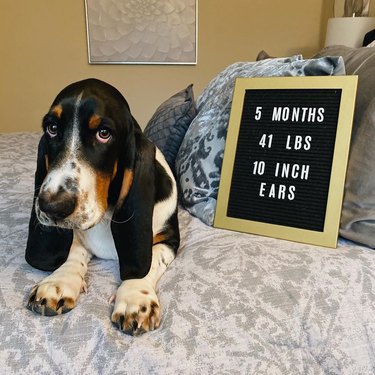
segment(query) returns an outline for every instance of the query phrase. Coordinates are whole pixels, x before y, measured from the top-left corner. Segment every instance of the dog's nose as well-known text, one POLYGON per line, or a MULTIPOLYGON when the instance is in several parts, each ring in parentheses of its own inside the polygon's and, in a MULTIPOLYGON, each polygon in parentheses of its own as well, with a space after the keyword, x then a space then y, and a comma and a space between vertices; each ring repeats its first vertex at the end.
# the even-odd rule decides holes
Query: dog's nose
POLYGON ((65 191, 66 190, 61 190, 56 193, 51 193, 47 191, 40 193, 38 198, 39 206, 40 210, 53 220, 60 220, 64 219, 74 212, 76 205, 77 197, 74 195, 65 191))

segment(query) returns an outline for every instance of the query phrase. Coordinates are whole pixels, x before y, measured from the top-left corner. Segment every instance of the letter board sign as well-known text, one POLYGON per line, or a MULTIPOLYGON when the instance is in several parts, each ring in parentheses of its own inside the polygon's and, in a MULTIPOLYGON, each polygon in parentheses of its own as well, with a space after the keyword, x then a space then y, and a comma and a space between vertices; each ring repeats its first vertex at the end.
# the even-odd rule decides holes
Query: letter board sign
POLYGON ((266 78, 241 78, 236 81, 231 114, 229 124, 214 226, 303 242, 335 247, 337 242, 339 224, 354 108, 357 80, 357 76, 342 76, 338 77, 288 77, 266 78))

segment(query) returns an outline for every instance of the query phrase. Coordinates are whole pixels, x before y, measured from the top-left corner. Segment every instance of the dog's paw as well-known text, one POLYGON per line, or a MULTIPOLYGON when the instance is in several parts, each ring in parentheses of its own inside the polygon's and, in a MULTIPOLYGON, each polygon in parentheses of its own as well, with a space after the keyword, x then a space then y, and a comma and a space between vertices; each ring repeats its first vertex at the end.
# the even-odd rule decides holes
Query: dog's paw
POLYGON ((115 304, 111 319, 113 324, 119 329, 125 333, 130 335, 137 336, 141 334, 158 328, 160 323, 160 310, 157 296, 153 288, 145 285, 141 280, 128 280, 123 282, 116 293, 115 304))
POLYGON ((32 290, 26 306, 28 309, 36 313, 46 316, 52 316, 66 313, 73 309, 76 305, 81 291, 86 291, 86 284, 82 279, 80 284, 76 285, 59 280, 52 280, 45 279, 35 286, 32 290))

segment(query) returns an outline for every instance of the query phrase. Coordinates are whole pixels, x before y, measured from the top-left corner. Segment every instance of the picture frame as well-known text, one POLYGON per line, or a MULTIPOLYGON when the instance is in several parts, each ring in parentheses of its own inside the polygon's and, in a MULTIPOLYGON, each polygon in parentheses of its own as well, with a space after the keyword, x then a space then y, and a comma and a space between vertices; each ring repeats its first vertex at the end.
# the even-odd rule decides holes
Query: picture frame
POLYGON ((356 94, 357 76, 327 76, 323 77, 292 77, 240 78, 236 80, 223 162, 214 223, 215 227, 329 247, 336 247, 339 227, 356 94))
POLYGON ((198 57, 198 0, 170 0, 166 1, 158 0, 151 3, 138 0, 114 0, 110 1, 92 0, 85 0, 85 7, 88 55, 89 64, 150 64, 159 65, 163 64, 178 65, 196 65, 198 57))

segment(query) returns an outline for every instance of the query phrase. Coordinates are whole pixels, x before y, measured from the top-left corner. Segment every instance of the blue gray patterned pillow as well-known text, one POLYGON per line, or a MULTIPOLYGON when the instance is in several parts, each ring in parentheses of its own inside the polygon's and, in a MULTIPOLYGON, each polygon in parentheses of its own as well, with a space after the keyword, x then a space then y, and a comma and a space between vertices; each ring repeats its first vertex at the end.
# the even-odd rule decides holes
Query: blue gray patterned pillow
POLYGON ((290 76, 319 75, 335 75, 346 74, 342 57, 327 57, 309 60, 303 60, 301 56, 294 56, 289 58, 268 59, 255 62, 240 62, 229 66, 213 79, 197 100, 198 114, 192 122, 185 136, 178 153, 176 160, 177 179, 180 186, 182 203, 188 211, 199 218, 208 225, 212 225, 215 211, 227 130, 230 112, 235 79, 239 77, 290 76))
POLYGON ((196 115, 197 112, 193 94, 193 85, 189 85, 186 89, 182 90, 171 97, 159 106, 144 130, 144 134, 161 150, 173 172, 175 173, 175 159, 186 132, 191 122, 196 115))

